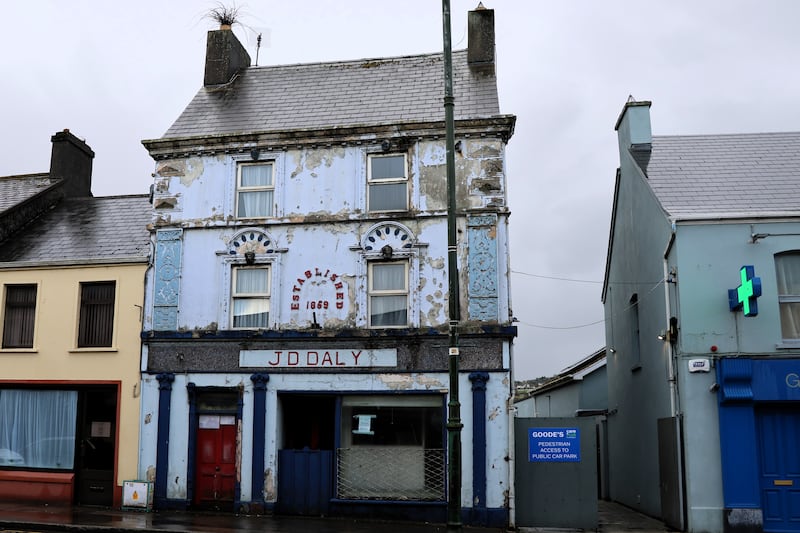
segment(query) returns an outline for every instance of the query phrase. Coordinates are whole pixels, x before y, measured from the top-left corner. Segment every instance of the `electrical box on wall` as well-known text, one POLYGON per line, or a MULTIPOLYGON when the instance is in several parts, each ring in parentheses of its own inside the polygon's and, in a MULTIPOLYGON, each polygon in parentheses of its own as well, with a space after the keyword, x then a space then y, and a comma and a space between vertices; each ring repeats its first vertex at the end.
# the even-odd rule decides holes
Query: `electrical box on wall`
POLYGON ((688 361, 688 369, 690 373, 703 372, 710 372, 711 369, 710 360, 706 359, 692 359, 688 361))
POLYGON ((138 509, 148 511, 152 510, 153 496, 153 482, 137 480, 123 481, 123 509, 138 509))

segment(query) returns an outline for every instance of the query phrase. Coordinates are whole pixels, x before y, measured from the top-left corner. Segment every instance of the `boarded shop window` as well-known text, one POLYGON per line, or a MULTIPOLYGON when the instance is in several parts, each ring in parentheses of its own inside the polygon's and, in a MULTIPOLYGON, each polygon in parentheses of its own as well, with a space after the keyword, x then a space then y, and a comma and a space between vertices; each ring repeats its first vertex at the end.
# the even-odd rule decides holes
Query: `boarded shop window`
POLYGON ((95 282, 81 283, 81 294, 78 339, 78 347, 111 347, 113 343, 113 333, 116 283, 112 281, 95 282))
POLYGON ((337 452, 337 477, 338 497, 348 499, 443 500, 445 494, 444 405, 442 395, 408 395, 404 396, 349 396, 343 398, 342 407, 341 447, 337 452))
POLYGON ((2 348, 33 348, 37 288, 35 284, 5 285, 5 302, 3 318, 3 329, 2 348))

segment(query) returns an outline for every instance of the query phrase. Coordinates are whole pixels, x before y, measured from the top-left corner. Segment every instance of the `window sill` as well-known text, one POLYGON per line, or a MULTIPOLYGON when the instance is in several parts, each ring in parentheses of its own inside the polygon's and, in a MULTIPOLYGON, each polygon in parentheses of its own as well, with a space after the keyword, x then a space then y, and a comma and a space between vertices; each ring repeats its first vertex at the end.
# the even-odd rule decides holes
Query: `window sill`
POLYGON ((103 353, 118 352, 118 349, 114 347, 94 347, 90 348, 75 348, 68 351, 70 353, 103 353))
POLYGON ((18 353, 21 354, 38 353, 38 349, 34 348, 0 348, 0 354, 14 354, 18 353))
POLYGON ((785 339, 780 342, 776 344, 776 349, 782 350, 783 349, 800 349, 800 339, 796 340, 785 339))

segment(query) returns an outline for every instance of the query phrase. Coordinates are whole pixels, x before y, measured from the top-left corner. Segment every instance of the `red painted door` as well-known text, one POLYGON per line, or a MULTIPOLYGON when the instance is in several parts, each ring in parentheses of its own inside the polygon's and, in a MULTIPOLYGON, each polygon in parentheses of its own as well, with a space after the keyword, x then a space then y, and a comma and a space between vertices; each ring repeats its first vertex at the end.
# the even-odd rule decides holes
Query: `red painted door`
POLYGON ((236 421, 234 416, 200 415, 197 437, 195 505, 220 509, 228 509, 232 507, 234 499, 236 474, 236 421))

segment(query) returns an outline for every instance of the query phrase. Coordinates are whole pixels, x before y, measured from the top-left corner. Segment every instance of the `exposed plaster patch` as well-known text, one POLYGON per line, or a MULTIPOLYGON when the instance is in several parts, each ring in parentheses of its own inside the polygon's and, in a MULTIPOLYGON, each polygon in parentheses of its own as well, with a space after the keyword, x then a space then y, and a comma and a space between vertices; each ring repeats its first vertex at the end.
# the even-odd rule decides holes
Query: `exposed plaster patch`
POLYGON ((752 527, 760 529, 763 525, 763 517, 761 509, 732 509, 728 512, 727 521, 730 526, 741 527, 752 527))
POLYGON ((423 374, 417 376, 416 382, 420 385, 424 386, 428 390, 433 388, 436 389, 441 389, 445 387, 443 383, 436 379, 430 376, 423 374))
POLYGON ((444 258, 434 258, 429 261, 431 268, 436 269, 444 269, 445 267, 445 262, 444 258))
POLYGON ((488 418, 489 420, 493 420, 498 417, 500 413, 498 407, 496 407, 489 413, 488 418))
POLYGON ((161 177, 180 176, 185 173, 186 166, 184 160, 171 160, 169 161, 164 161, 157 165, 156 173, 161 177))
POLYGON ((204 164, 202 158, 189 158, 186 162, 186 171, 180 178, 181 184, 188 187, 204 172, 204 164))
POLYGON ((481 143, 466 143, 467 155, 471 158, 496 158, 501 156, 501 153, 499 149, 488 144, 481 143), (477 144, 479 144, 473 150, 472 148, 477 144))
POLYGON ((152 415, 151 413, 147 413, 144 420, 145 422, 145 424, 150 424, 152 419, 152 415))
POLYGON ((178 200, 176 197, 162 197, 164 198, 159 198, 154 201, 154 209, 171 209, 176 207, 178 200))
POLYGON ((274 476, 271 468, 266 468, 264 475, 264 497, 266 501, 270 501, 274 500, 275 496, 274 476))
POLYGON ((413 383, 412 377, 409 375, 387 374, 380 374, 376 377, 391 390, 406 390, 410 389, 413 383))
POLYGON ((154 465, 149 465, 146 471, 146 480, 150 482, 154 482, 155 481, 156 473, 156 469, 154 465))
POLYGON ((165 193, 169 190, 170 180, 169 178, 164 178, 162 179, 157 179, 155 182, 155 192, 161 193, 165 193))

